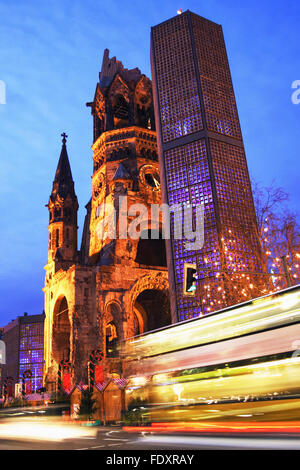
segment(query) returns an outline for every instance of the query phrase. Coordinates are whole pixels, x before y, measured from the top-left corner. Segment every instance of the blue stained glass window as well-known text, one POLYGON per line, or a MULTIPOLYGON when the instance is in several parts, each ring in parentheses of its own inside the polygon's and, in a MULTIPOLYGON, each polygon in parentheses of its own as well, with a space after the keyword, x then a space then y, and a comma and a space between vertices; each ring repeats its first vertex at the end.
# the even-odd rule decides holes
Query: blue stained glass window
MULTIPOLYGON (((32 386, 31 390, 34 391, 35 386, 38 388, 42 386, 43 360, 43 348, 44 326, 42 322, 37 323, 30 323, 21 325, 20 332, 20 342, 19 365, 19 381, 22 382, 23 373, 28 370, 30 370, 33 377, 30 381, 32 386)), ((26 379, 27 384, 30 379, 26 379)))

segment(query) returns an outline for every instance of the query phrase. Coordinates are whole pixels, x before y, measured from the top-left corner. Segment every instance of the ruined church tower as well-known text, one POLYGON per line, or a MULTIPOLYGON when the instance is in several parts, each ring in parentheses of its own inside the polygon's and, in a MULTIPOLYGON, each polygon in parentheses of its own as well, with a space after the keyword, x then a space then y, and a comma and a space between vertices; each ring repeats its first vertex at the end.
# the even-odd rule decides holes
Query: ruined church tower
POLYGON ((87 365, 92 351, 99 350, 103 357, 99 364, 103 381, 115 374, 122 376, 122 366, 116 346, 118 341, 171 323, 169 304, 165 244, 162 238, 162 222, 160 217, 151 222, 151 206, 161 204, 161 195, 151 81, 137 69, 128 70, 115 58, 109 58, 109 51, 105 50, 100 74, 93 101, 89 103, 93 119, 93 167, 91 197, 87 204, 81 244, 77 249, 77 215, 78 205, 66 145, 66 135, 62 134, 63 144, 48 206, 49 214, 49 246, 45 285, 45 360, 44 381, 48 389, 57 389, 58 375, 70 374, 70 384, 87 383, 88 373, 87 365), (141 215, 138 211, 139 207, 146 208, 141 215))

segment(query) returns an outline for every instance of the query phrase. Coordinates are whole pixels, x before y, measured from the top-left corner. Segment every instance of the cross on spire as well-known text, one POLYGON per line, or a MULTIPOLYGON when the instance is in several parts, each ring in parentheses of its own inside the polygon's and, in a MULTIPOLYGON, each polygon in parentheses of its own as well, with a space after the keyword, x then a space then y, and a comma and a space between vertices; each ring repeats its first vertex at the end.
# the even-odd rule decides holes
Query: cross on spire
POLYGON ((68 136, 64 131, 61 135, 63 137, 62 142, 64 145, 66 142, 66 140, 68 136))
POLYGON ((57 167, 53 184, 53 188, 51 196, 53 201, 59 193, 61 197, 65 198, 68 193, 72 197, 76 198, 70 165, 66 145, 65 146, 67 135, 64 131, 61 135, 63 144, 62 145, 59 161, 57 167))

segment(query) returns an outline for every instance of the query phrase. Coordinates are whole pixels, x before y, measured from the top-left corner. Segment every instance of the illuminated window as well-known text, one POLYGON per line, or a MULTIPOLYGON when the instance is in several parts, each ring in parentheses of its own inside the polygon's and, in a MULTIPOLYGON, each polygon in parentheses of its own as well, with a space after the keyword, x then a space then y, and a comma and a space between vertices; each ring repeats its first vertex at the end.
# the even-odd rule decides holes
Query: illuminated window
POLYGON ((112 322, 106 326, 106 330, 105 334, 106 338, 106 357, 112 357, 110 358, 118 357, 117 343, 118 339, 117 330, 115 324, 112 322))
POLYGON ((96 208, 96 212, 95 217, 98 218, 102 216, 103 216, 103 212, 104 208, 102 204, 98 205, 96 208))

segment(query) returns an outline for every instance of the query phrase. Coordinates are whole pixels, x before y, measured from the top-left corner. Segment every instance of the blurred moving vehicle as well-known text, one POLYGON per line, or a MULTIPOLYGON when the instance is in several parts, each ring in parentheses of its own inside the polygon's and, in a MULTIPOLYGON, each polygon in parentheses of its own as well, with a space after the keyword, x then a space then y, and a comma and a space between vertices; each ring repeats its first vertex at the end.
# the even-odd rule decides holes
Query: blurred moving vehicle
POLYGON ((121 350, 124 361, 124 373, 130 380, 126 390, 127 422, 137 423, 174 422, 196 422, 206 420, 229 420, 244 419, 257 421, 300 420, 300 285, 276 293, 221 310, 210 315, 176 324, 132 338, 123 343, 121 350))

